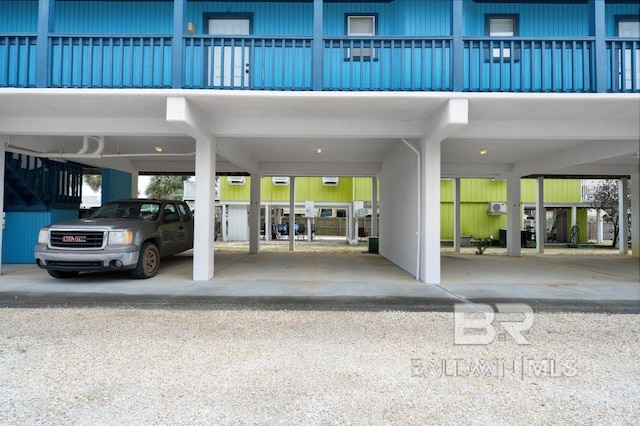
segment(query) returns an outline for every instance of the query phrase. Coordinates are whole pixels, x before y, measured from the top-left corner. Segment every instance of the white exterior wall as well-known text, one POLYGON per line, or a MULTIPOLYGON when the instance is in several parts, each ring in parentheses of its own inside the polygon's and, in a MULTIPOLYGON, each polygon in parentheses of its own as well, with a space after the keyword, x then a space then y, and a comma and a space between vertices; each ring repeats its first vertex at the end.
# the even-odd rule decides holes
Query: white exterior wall
POLYGON ((416 154, 408 147, 400 143, 397 148, 390 153, 383 162, 380 177, 380 228, 379 253, 393 263, 415 276, 417 264, 418 222, 418 159, 416 154))

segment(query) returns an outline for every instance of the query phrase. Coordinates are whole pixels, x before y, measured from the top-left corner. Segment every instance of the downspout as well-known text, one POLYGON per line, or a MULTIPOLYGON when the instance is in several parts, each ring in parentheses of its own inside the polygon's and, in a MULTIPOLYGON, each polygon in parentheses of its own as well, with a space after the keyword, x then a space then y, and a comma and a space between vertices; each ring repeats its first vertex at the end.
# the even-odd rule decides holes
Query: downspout
POLYGON ((403 137, 402 140, 416 155, 418 163, 417 172, 417 233, 416 262, 416 280, 419 281, 420 279, 421 247, 421 213, 422 209, 421 194, 421 155, 419 151, 403 137))

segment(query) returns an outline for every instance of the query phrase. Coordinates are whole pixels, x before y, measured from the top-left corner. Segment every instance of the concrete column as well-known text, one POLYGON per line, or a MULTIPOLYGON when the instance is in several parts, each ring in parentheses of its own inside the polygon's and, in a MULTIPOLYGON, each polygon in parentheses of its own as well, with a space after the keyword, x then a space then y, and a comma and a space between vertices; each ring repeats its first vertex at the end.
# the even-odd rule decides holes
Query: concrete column
POLYGON ((272 223, 271 214, 271 207, 268 203, 265 206, 265 241, 270 241, 271 239, 271 221, 272 223))
POLYGON ((2 262, 3 244, 2 246, 3 239, 3 235, 5 224, 4 201, 4 192, 5 170, 5 143, 0 143, 0 214, 2 222, 2 226, 0 226, 0 276, 2 273, 2 262))
POLYGON ((521 180, 520 176, 510 176, 507 180, 507 254, 510 256, 520 256, 521 254, 521 197, 521 180))
POLYGON ((622 254, 628 254, 628 237, 629 233, 628 224, 628 204, 627 200, 628 194, 628 178, 621 178, 618 182, 619 206, 618 210, 619 212, 619 236, 618 234, 619 252, 622 254))
POLYGON ((228 241, 227 222, 227 205, 223 203, 222 205, 221 203, 221 215, 222 213, 221 221, 221 225, 222 241, 224 242, 228 241))
POLYGON ((571 230, 577 223, 577 208, 576 206, 572 206, 571 209, 571 230))
POLYGON ((377 222, 378 214, 377 215, 378 207, 378 202, 377 195, 378 191, 377 186, 377 177, 373 176, 372 179, 372 203, 371 226, 371 236, 378 236, 377 222))
POLYGON ((441 196, 440 192, 441 178, 441 141, 423 138, 420 144, 422 163, 421 200, 422 204, 421 221, 421 228, 422 236, 421 241, 420 281, 431 284, 439 284, 441 277, 440 252, 440 202, 441 196))
POLYGON ((193 280, 198 281, 210 280, 214 275, 214 251, 215 229, 215 189, 216 167, 216 136, 209 139, 201 138, 196 140, 196 155, 195 162, 196 186, 195 209, 197 213, 195 217, 195 237, 193 255, 193 280))
POLYGON ((460 178, 454 178, 453 181, 453 244, 454 252, 459 253, 461 245, 461 219, 460 212, 461 214, 460 192, 461 182, 460 178))
MULTIPOLYGON (((252 254, 256 254, 259 252, 260 222, 260 209, 261 205, 260 194, 260 189, 261 177, 257 174, 252 174, 250 178, 250 197, 249 218, 250 222, 249 231, 250 236, 249 253, 252 254)), ((267 232, 266 221, 265 223, 265 236, 267 232)))
POLYGON ((632 174, 631 178, 631 243, 632 257, 636 258, 640 258, 640 174, 632 174))
POLYGON ((353 240, 354 214, 353 204, 352 204, 348 207, 347 224, 347 242, 351 242, 353 240))
POLYGON ((544 244, 546 237, 546 212, 544 204, 544 177, 537 177, 536 210, 536 253, 540 254, 544 253, 544 244))
POLYGON ((289 208, 290 206, 289 222, 288 227, 289 225, 289 250, 294 252, 295 248, 295 177, 291 176, 290 179, 290 200, 289 208))

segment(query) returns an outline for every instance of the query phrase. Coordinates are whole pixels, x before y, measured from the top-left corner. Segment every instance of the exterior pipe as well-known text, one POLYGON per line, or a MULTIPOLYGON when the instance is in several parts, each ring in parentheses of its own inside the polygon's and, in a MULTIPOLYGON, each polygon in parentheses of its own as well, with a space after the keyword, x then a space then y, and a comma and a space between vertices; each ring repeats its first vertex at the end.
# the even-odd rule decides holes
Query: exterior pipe
POLYGON ((401 140, 416 154, 418 162, 417 173, 418 180, 417 181, 417 204, 418 208, 417 221, 417 242, 416 253, 417 257, 416 262, 416 280, 419 281, 420 279, 421 248, 421 212, 422 208, 421 197, 421 192, 420 188, 421 184, 421 155, 419 151, 404 138, 401 140))
POLYGON ((6 150, 14 153, 30 155, 46 158, 78 159, 119 158, 150 157, 191 157, 195 156, 195 152, 187 153, 176 153, 172 154, 162 153, 149 153, 147 154, 143 153, 121 154, 102 154, 97 152, 103 150, 104 146, 102 143, 102 147, 90 154, 82 154, 78 153, 74 154, 70 153, 46 153, 22 148, 14 147, 7 145, 6 150))

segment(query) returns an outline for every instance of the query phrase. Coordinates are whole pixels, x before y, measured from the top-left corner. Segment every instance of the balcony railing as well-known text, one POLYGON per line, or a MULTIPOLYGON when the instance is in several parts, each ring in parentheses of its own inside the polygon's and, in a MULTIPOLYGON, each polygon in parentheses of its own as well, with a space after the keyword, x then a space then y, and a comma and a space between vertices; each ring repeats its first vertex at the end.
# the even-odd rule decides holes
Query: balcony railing
POLYGON ((547 92, 593 92, 595 87, 594 72, 595 59, 594 50, 594 41, 590 39, 540 39, 506 38, 499 39, 489 38, 469 38, 464 41, 464 90, 469 91, 547 92))
POLYGON ((243 36, 239 37, 200 36, 185 38, 184 69, 184 88, 242 89, 265 90, 311 90, 312 48, 312 39, 303 37, 279 37, 267 38, 243 36))
POLYGON ((4 36, 0 36, 0 87, 35 87, 36 83, 36 53, 37 37, 34 35, 8 35, 4 36))
POLYGON ((361 91, 365 90, 400 91, 448 91, 452 89, 451 38, 442 37, 438 38, 363 38, 343 37, 324 40, 324 90, 352 90, 361 91))
POLYGON ((607 89, 612 92, 640 92, 640 42, 636 39, 617 39, 615 40, 607 40, 606 44, 607 54, 607 68, 609 72, 607 79, 607 89))
POLYGON ((605 89, 596 87, 604 73, 608 92, 640 92, 640 41, 627 39, 608 39, 603 50, 605 58, 596 60, 596 40, 592 37, 576 39, 465 37, 458 51, 452 37, 335 37, 322 39, 321 54, 314 52, 312 37, 202 36, 186 36, 178 50, 171 36, 49 35, 46 47, 46 80, 40 80, 43 70, 38 70, 38 40, 34 34, 0 35, 0 87, 39 87, 46 81, 46 87, 232 89, 267 90, 386 91, 451 91, 454 87, 473 92, 594 92, 605 89), (321 69, 314 59, 322 59, 321 69))
POLYGON ((60 35, 49 38, 50 59, 49 70, 50 87, 98 87, 121 88, 162 88, 171 86, 171 36, 70 36, 60 35))

